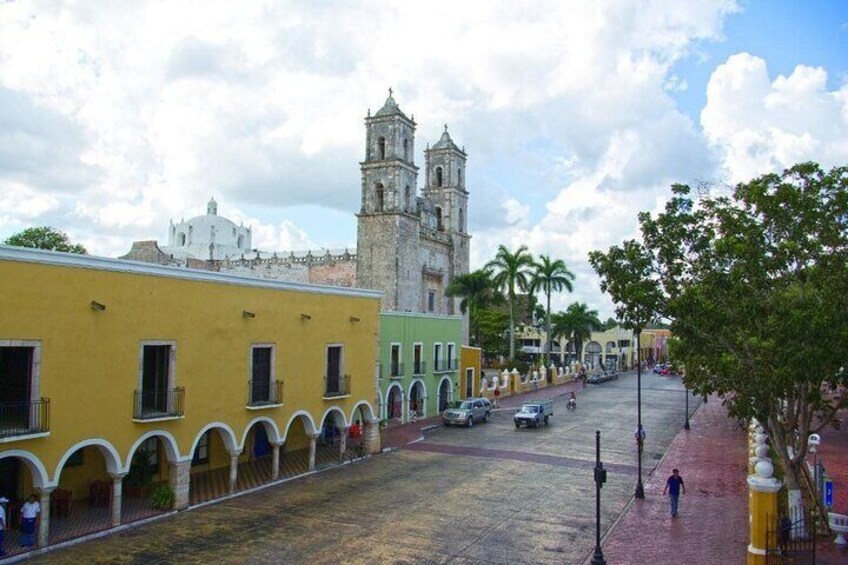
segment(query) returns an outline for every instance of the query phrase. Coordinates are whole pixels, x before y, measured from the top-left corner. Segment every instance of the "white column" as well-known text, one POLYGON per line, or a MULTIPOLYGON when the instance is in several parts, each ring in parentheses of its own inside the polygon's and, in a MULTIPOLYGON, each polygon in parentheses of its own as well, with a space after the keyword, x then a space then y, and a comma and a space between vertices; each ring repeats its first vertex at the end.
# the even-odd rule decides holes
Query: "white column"
POLYGON ((272 480, 276 480, 279 478, 280 470, 280 454, 283 443, 272 443, 272 480))
POLYGON ((318 433, 308 435, 310 436, 309 456, 309 466, 308 468, 310 472, 315 469, 316 452, 317 444, 317 440, 320 434, 318 433))
POLYGON ((37 543, 38 547, 46 547, 49 542, 50 514, 50 495, 56 487, 51 487, 47 488, 38 489, 40 509, 40 513, 37 543))
POLYGON ((340 460, 344 458, 344 455, 347 447, 346 443, 350 428, 349 426, 342 428, 342 431, 340 439, 340 447, 339 456, 340 460))
POLYGON ((112 480, 111 511, 111 524, 114 528, 121 524, 122 503, 122 480, 126 473, 109 473, 109 476, 112 480))
POLYGON ((237 482, 238 466, 238 461, 241 451, 233 450, 235 451, 229 452, 230 456, 229 483, 229 494, 233 494, 235 491, 237 482))
POLYGON ((169 462, 169 485, 173 491, 175 496, 174 508, 178 510, 186 508, 189 504, 190 482, 190 476, 191 460, 177 462, 169 462))

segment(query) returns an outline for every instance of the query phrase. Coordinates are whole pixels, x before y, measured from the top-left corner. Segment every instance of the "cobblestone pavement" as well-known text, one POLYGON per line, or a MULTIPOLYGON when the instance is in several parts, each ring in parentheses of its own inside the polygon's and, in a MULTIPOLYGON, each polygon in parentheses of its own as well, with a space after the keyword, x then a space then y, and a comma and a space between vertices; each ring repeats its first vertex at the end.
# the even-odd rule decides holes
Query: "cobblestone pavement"
MULTIPOLYGON (((454 564, 581 563, 592 550, 594 538, 594 430, 602 430, 602 456, 610 471, 602 505, 602 522, 607 529, 627 506, 635 485, 635 376, 626 374, 619 380, 578 391, 578 410, 567 413, 564 398, 556 396, 553 425, 536 430, 515 430, 508 405, 486 424, 467 429, 438 427, 412 449, 401 449, 189 511, 105 537, 35 557, 32 563, 353 563, 450 563, 454 564)), ((683 423, 684 392, 678 379, 646 375, 643 381, 643 418, 648 434, 643 471, 648 478, 683 423)), ((533 396, 558 395, 557 389, 544 389, 533 396)))

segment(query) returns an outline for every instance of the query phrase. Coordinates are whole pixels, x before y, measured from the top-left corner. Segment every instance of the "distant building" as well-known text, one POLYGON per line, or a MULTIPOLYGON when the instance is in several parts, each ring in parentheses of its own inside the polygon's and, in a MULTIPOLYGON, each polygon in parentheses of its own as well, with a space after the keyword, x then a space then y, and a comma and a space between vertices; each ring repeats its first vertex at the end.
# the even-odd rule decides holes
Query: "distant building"
MULTIPOLYGON (((169 225, 168 246, 161 246, 155 241, 134 242, 131 251, 121 258, 209 270, 266 279, 375 289, 383 292, 382 307, 384 311, 415 312, 439 315, 460 315, 459 300, 447 297, 446 290, 454 276, 469 273, 471 235, 467 231, 468 198, 465 173, 467 154, 453 142, 446 127, 439 140, 425 151, 424 187, 417 187, 419 167, 414 162, 415 121, 400 110, 390 91, 382 108, 372 116, 369 111, 365 119, 366 135, 365 159, 361 163, 361 206, 358 214, 357 249, 314 252, 262 252, 252 248, 252 232, 249 226, 238 225, 217 213, 217 203, 212 198, 207 205, 207 214, 169 225)), ((468 326, 467 316, 463 316, 463 339, 467 344, 468 326)))

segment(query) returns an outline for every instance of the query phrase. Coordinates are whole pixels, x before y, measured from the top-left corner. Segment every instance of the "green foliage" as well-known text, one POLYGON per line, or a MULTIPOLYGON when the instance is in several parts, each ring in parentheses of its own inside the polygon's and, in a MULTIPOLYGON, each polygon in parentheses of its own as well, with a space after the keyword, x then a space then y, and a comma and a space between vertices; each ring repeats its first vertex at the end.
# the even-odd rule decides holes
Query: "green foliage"
POLYGON ((168 510, 173 508, 175 501, 175 494, 168 484, 162 484, 158 485, 151 495, 151 501, 154 508, 164 510, 168 510))
POLYGON ((509 304, 509 359, 515 359, 515 341, 514 337, 515 323, 515 307, 516 289, 524 291, 529 290, 532 275, 530 270, 533 264, 533 259, 526 246, 522 246, 513 253, 508 250, 504 245, 500 245, 495 258, 488 263, 485 268, 491 275, 495 286, 506 293, 509 304))
POLYGON ((569 341, 573 346, 578 357, 582 349, 583 342, 590 338, 592 332, 598 330, 602 327, 596 310, 592 310, 584 303, 571 303, 565 311, 552 315, 552 335, 567 338, 560 342, 569 341))
POLYGON ((478 329, 480 337, 479 345, 487 356, 493 356, 506 355, 509 349, 508 345, 507 336, 509 332, 509 314, 500 310, 488 309, 478 311, 478 329))
POLYGON ((144 487, 152 483, 153 471, 145 459, 144 455, 140 453, 136 453, 131 462, 129 471, 123 480, 124 484, 131 487, 144 487))
POLYGON ((489 306, 502 303, 504 299, 495 286, 488 271, 484 270, 478 270, 467 274, 455 276, 446 290, 447 296, 456 297, 463 297, 459 307, 463 313, 468 312, 472 345, 480 346, 482 339, 480 327, 479 314, 480 310, 489 306))
POLYGON ((56 251, 83 254, 87 253, 86 249, 80 244, 72 244, 67 235, 63 232, 47 226, 28 228, 9 237, 4 243, 7 245, 56 251))
POLYGON ((671 329, 678 341, 672 348, 674 359, 686 365, 686 384, 698 394, 720 393, 734 416, 764 421, 787 473, 787 487, 798 488, 800 467, 807 451, 807 435, 837 422, 835 413, 848 405, 843 366, 848 355, 848 171, 848 166, 825 172, 815 163, 804 163, 778 174, 769 174, 736 186, 731 195, 692 200, 690 187, 676 184, 663 212, 656 217, 646 212, 639 215, 644 245, 631 240, 604 253, 595 250, 589 258, 601 277, 603 287, 617 303, 617 314, 637 329, 657 317, 671 320, 671 329))
POLYGON ((533 263, 534 270, 530 284, 530 292, 542 291, 546 298, 545 318, 546 338, 546 349, 544 353, 545 362, 549 361, 551 344, 551 316, 550 305, 552 293, 564 291, 573 292, 572 282, 576 276, 569 270, 561 259, 553 260, 547 255, 541 255, 538 261, 533 263))

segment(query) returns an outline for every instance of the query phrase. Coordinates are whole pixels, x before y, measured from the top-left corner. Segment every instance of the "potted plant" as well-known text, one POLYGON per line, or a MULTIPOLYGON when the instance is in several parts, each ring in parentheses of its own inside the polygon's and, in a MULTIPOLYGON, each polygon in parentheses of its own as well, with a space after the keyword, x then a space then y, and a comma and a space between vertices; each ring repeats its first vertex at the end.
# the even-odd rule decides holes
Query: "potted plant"
POLYGON ((175 501, 175 494, 168 484, 163 483, 158 485, 152 494, 151 498, 152 504, 155 509, 165 510, 169 510, 173 508, 175 501))

